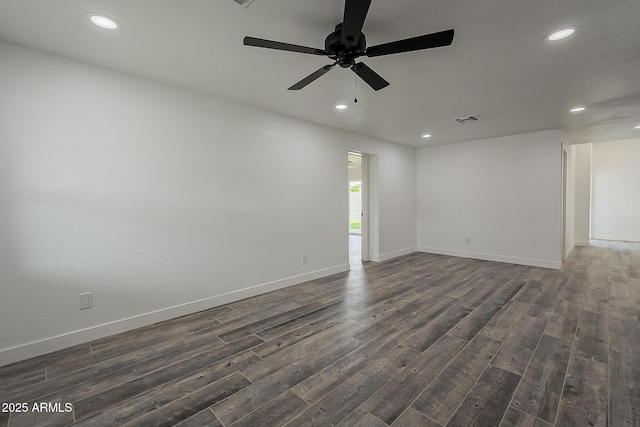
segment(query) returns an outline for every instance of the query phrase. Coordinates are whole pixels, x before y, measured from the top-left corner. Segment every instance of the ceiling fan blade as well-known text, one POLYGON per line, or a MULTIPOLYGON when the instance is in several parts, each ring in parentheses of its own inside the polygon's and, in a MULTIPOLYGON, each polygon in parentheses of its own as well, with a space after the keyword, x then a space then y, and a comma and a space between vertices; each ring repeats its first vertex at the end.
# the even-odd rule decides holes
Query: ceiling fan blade
POLYGON ((246 36, 243 41, 243 44, 247 46, 252 46, 286 51, 324 56, 328 53, 324 50, 308 47, 302 46, 286 43, 262 39, 246 36))
POLYGON ((345 5, 344 16, 342 26, 341 43, 347 47, 351 47, 357 45, 371 2, 371 0, 346 0, 345 5))
POLYGON ((365 53, 367 57, 372 57, 399 53, 438 47, 448 46, 452 43, 454 36, 454 29, 444 31, 430 34, 402 40, 370 47, 367 48, 365 53))
POLYGON ((308 76, 304 78, 292 86, 287 89, 289 90, 299 90, 303 88, 325 74, 333 68, 337 63, 336 61, 335 63, 330 65, 326 65, 308 76))
POLYGON ((351 69, 370 86, 376 91, 384 88, 390 84, 374 71, 366 65, 361 62, 352 66, 351 69))

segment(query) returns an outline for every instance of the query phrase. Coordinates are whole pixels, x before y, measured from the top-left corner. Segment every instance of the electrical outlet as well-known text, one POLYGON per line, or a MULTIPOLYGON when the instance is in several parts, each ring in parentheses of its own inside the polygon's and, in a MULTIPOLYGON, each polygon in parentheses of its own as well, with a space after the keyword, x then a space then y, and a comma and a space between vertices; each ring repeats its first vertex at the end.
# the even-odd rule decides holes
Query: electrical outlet
POLYGON ((92 292, 86 292, 88 293, 83 293, 79 295, 79 307, 81 310, 91 308, 92 306, 93 295, 92 292))
POLYGON ((302 254, 302 264, 307 264, 308 262, 308 255, 306 254, 302 254))
POLYGON ((471 243, 471 238, 466 238, 465 243, 466 245, 470 245, 471 243))

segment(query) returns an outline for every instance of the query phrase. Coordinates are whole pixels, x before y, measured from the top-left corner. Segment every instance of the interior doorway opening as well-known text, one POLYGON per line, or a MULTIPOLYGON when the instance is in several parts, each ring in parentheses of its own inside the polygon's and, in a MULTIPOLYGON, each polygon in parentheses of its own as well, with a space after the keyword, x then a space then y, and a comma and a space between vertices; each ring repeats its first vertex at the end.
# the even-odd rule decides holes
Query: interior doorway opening
POLYGON ((361 263, 362 259, 362 237, 363 207, 362 209, 363 196, 362 154, 349 151, 348 156, 348 189, 349 211, 348 223, 349 229, 349 264, 356 264, 361 263))
POLYGON ((349 178, 348 182, 349 212, 348 220, 350 265, 362 265, 362 261, 379 261, 378 178, 378 159, 376 155, 354 152, 348 152, 349 178))

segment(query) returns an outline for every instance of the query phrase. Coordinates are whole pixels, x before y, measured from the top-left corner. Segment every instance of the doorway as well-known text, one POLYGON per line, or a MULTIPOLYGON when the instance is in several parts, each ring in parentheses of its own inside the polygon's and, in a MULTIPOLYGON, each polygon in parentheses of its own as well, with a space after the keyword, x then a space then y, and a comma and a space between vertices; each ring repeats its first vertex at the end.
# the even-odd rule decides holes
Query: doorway
POLYGON ((348 156, 348 185, 349 215, 348 219, 349 223, 349 264, 356 264, 361 263, 362 259, 362 236, 363 208, 362 210, 363 193, 362 154, 349 151, 348 156))
POLYGON ((348 152, 348 171, 349 177, 348 181, 349 213, 348 219, 350 264, 355 265, 362 264, 362 261, 379 261, 378 198, 378 159, 376 155, 354 152, 348 152))

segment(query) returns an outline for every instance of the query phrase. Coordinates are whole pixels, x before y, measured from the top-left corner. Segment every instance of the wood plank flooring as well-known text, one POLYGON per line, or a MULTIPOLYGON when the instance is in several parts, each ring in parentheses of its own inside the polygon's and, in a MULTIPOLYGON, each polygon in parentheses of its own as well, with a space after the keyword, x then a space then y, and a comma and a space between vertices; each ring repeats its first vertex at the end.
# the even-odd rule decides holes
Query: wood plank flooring
POLYGON ((0 403, 28 403, 28 413, 0 412, 0 427, 35 426, 253 426, 430 427, 461 426, 640 426, 640 243, 596 242, 589 248, 576 248, 561 270, 555 270, 419 253, 376 264, 354 265, 350 271, 74 347, 0 368, 0 403), (33 412, 33 403, 72 404, 72 411, 33 412))

